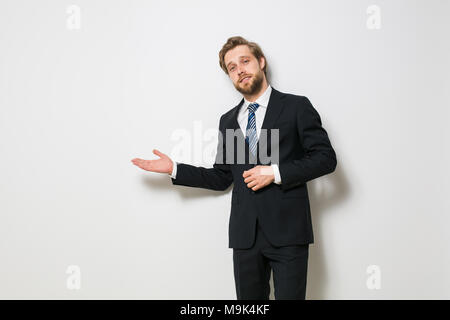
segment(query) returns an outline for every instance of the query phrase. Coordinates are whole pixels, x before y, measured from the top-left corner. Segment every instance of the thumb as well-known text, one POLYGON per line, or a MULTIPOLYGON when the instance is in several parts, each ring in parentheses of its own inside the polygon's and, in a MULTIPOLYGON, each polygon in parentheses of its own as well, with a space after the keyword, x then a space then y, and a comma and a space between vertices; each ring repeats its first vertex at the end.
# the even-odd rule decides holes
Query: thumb
POLYGON ((156 149, 153 149, 153 153, 157 155, 162 158, 162 157, 166 157, 164 156, 166 155, 156 149))

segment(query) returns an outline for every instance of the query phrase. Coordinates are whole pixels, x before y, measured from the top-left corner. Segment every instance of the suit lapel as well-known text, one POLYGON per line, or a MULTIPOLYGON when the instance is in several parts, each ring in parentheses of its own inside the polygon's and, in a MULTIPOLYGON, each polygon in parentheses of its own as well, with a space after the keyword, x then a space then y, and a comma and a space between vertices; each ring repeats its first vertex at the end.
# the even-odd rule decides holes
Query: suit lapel
POLYGON ((283 102, 280 98, 284 95, 282 93, 276 90, 272 87, 271 97, 270 95, 269 101, 266 112, 261 129, 273 129, 276 122, 283 108, 283 102))

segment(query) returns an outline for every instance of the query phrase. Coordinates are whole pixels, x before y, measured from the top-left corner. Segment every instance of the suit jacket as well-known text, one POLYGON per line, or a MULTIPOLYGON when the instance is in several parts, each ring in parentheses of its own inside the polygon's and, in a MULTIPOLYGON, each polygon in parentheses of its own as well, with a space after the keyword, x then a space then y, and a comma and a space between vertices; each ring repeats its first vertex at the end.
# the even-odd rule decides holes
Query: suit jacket
POLYGON ((263 123, 262 129, 278 129, 279 139, 278 150, 272 150, 271 131, 267 130, 267 139, 262 139, 262 130, 257 145, 257 156, 253 158, 237 120, 238 111, 244 102, 243 97, 239 104, 221 116, 219 124, 219 130, 222 136, 218 145, 216 160, 212 168, 199 167, 178 162, 176 179, 172 178, 172 184, 216 190, 225 190, 232 184, 231 210, 229 222, 229 248, 244 249, 250 248, 254 243, 257 219, 270 244, 280 246, 314 243, 309 199, 306 182, 334 171, 337 163, 335 151, 332 147, 326 131, 323 127, 318 113, 306 97, 281 92, 272 87, 272 91, 263 123), (261 189, 254 191, 244 182, 243 172, 257 165, 272 165, 272 158, 260 157, 259 150, 264 147, 267 152, 262 154, 272 155, 272 151, 278 152, 277 164, 281 175, 281 185, 273 183, 261 189), (238 159, 238 150, 243 143, 245 150, 245 160, 238 159), (235 130, 235 136, 227 136, 226 129, 235 130))

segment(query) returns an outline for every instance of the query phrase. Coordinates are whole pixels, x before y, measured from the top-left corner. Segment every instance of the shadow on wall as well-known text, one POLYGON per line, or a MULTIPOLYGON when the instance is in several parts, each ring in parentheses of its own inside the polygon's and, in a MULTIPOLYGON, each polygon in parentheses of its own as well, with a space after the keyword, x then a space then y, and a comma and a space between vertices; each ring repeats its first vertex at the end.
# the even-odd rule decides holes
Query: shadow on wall
MULTIPOLYGON (((306 300, 317 300, 328 299, 326 294, 327 284, 330 274, 324 250, 322 234, 322 221, 326 219, 326 214, 333 214, 333 208, 339 203, 345 200, 349 192, 349 185, 347 181, 343 170, 338 158, 338 164, 334 172, 330 174, 307 183, 310 204, 314 235, 314 244, 310 245, 309 251, 307 284, 306 295, 306 300)), ((275 299, 274 293, 273 272, 270 279, 271 292, 270 297, 271 301, 275 299)))
POLYGON ((224 191, 218 191, 192 187, 172 185, 171 179, 169 175, 156 173, 156 174, 147 175, 142 178, 143 184, 153 191, 157 190, 159 195, 159 193, 172 192, 176 191, 183 201, 196 200, 194 199, 209 197, 221 197, 225 193, 231 192, 233 188, 233 184, 228 188, 224 191), (161 175, 163 177, 154 177, 157 175, 161 175))
POLYGON ((330 215, 334 214, 334 208, 340 203, 346 199, 350 191, 350 188, 343 167, 338 158, 338 164, 335 171, 331 174, 312 181, 308 183, 308 188, 314 233, 314 244, 310 245, 308 271, 307 287, 306 298, 315 300, 324 299, 328 299, 326 294, 327 284, 331 274, 332 266, 327 265, 327 257, 325 254, 326 249, 324 245, 322 229, 323 229, 323 221, 330 215))

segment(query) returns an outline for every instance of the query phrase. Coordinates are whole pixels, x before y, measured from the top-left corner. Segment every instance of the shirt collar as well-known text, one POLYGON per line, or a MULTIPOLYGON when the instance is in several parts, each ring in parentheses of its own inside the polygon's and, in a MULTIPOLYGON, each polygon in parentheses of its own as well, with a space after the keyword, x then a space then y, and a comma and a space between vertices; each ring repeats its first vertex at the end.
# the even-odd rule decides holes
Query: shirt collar
MULTIPOLYGON (((259 107, 264 107, 265 109, 268 105, 268 104, 272 89, 270 83, 262 95, 256 99, 255 103, 258 103, 259 107)), ((244 97, 244 103, 242 107, 242 110, 245 111, 250 103, 253 103, 249 101, 244 97)))

